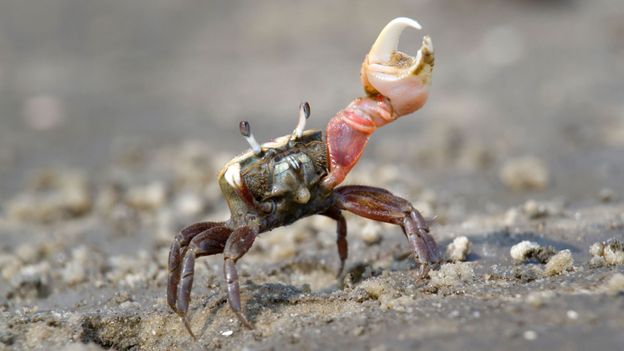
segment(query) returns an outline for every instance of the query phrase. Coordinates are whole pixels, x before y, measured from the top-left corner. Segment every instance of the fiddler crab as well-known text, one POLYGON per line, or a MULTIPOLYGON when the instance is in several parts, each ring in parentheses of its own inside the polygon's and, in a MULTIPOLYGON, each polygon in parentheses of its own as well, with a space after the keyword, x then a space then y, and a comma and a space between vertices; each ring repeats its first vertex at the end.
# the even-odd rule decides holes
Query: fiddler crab
POLYGON ((181 317, 188 332, 193 336, 187 317, 196 259, 202 256, 223 253, 229 306, 243 325, 251 329, 251 325, 241 310, 240 293, 236 263, 248 251, 259 234, 294 222, 304 217, 319 214, 337 221, 337 249, 340 260, 338 278, 342 273, 348 254, 346 222, 342 210, 373 220, 400 225, 420 266, 419 277, 423 277, 429 272, 429 266, 439 260, 437 245, 430 233, 427 220, 406 200, 380 188, 361 185, 339 186, 360 158, 369 138, 376 129, 421 108, 427 99, 434 59, 431 39, 426 35, 415 57, 397 51, 400 35, 406 27, 422 29, 416 21, 404 17, 394 19, 384 27, 362 64, 361 79, 366 95, 354 100, 330 120, 326 128, 326 141, 319 130, 303 130, 311 111, 307 102, 300 105, 298 125, 292 133, 261 145, 255 140, 247 121, 240 122, 240 132, 250 145, 250 150, 228 162, 218 176, 218 181, 231 213, 231 218, 223 222, 201 222, 190 225, 175 236, 169 251, 167 297, 168 305, 181 317))

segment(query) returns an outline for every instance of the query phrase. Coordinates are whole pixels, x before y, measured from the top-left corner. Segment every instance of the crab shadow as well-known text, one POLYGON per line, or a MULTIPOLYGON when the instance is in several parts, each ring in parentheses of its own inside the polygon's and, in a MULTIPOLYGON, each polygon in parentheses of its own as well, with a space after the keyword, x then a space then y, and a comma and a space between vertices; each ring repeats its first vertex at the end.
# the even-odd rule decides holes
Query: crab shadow
MULTIPOLYGON (((256 323, 260 314, 267 312, 275 314, 288 307, 299 303, 304 295, 308 298, 314 299, 314 295, 319 297, 340 289, 339 279, 333 283, 318 289, 312 289, 306 284, 298 286, 292 283, 269 282, 258 284, 253 281, 253 273, 250 278, 241 282, 241 301, 243 313, 248 320, 253 326, 257 327, 256 323)), ((266 267, 269 276, 277 275, 308 274, 315 270, 333 274, 333 267, 329 264, 324 264, 312 258, 300 258, 294 261, 282 263, 274 266, 266 267)), ((203 335, 218 319, 218 315, 222 308, 230 309, 227 299, 227 294, 224 286, 220 286, 219 291, 212 294, 206 298, 202 309, 209 309, 199 335, 203 335)), ((232 311, 232 319, 237 319, 232 311)), ((246 329, 241 323, 241 331, 246 329)))
MULTIPOLYGON (((255 326, 259 315, 268 309, 272 313, 278 313, 287 306, 296 304, 302 295, 310 292, 291 285, 279 283, 274 283, 256 284, 249 280, 240 287, 245 291, 244 295, 248 295, 250 298, 242 300, 243 312, 252 326, 255 326)), ((211 325, 218 321, 218 314, 222 308, 230 309, 229 305, 227 301, 227 293, 218 293, 208 298, 211 302, 206 303, 202 308, 210 310, 205 317, 205 320, 198 336, 204 335, 211 325)), ((242 323, 240 326, 241 330, 246 330, 242 323)), ((232 313, 232 318, 236 320, 234 313, 232 313)))
MULTIPOLYGON (((338 278, 335 283, 323 288, 310 290, 304 286, 300 287, 286 283, 271 282, 256 284, 252 279, 248 279, 241 286, 242 297, 249 297, 242 300, 243 312, 251 324, 255 326, 260 315, 268 310, 272 314, 278 314, 289 306, 300 304, 302 296, 324 298, 322 297, 342 288, 338 278)), ((492 231, 492 232, 467 234, 474 247, 465 261, 479 261, 493 259, 500 260, 509 256, 509 249, 514 245, 525 240, 536 242, 541 246, 551 246, 557 251, 567 249, 577 254, 582 251, 577 247, 566 242, 552 239, 539 233, 530 231, 518 233, 512 233, 507 230, 492 231)), ((229 308, 226 291, 222 290, 207 297, 202 308, 211 310, 207 314, 199 335, 203 335, 209 327, 217 321, 217 316, 222 308, 229 308)), ((282 274, 294 274, 295 269, 301 273, 308 273, 312 270, 332 271, 333 267, 320 265, 318 261, 313 259, 299 259, 298 261, 284 264, 272 268, 282 274), (290 265, 297 265, 296 269, 290 265)), ((367 278, 381 274, 380 268, 373 268, 370 263, 362 262, 355 262, 347 265, 346 273, 352 274, 353 283, 357 283, 367 278)), ((387 269, 391 271, 411 271, 419 267, 411 258, 411 251, 407 250, 405 254, 397 253, 393 258, 392 263, 387 269)), ((444 249, 452 240, 439 240, 440 255, 444 255, 444 249)), ((232 318, 236 318, 232 312, 232 318)))
POLYGON ((266 283, 258 285, 250 281, 247 286, 252 295, 247 302, 247 316, 254 325, 259 315, 267 309, 272 313, 278 313, 285 308, 298 302, 300 297, 310 292, 292 285, 280 283, 266 283))

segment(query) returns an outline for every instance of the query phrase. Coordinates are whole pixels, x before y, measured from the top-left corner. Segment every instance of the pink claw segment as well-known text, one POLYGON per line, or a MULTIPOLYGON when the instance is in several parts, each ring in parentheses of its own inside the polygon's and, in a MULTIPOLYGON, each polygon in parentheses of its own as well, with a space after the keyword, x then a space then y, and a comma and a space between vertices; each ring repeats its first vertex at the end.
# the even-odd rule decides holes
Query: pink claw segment
POLYGON ((404 116, 416 111, 424 105, 428 97, 428 85, 423 83, 421 77, 414 75, 405 78, 398 84, 380 79, 370 74, 367 79, 369 83, 375 87, 382 95, 387 97, 392 102, 392 106, 395 112, 399 116, 404 116))
POLYGON ((327 126, 327 139, 328 155, 330 166, 330 173, 323 181, 323 186, 327 189, 333 189, 336 185, 340 184, 359 159, 367 143, 370 133, 368 134, 353 128, 345 119, 340 118, 340 114, 330 120, 327 126))
POLYGON ((330 189, 341 183, 360 158, 369 138, 377 128, 391 122, 396 118, 392 111, 389 101, 379 94, 378 96, 361 98, 356 99, 332 118, 328 124, 326 132, 330 169, 330 173, 323 183, 326 188, 330 189))

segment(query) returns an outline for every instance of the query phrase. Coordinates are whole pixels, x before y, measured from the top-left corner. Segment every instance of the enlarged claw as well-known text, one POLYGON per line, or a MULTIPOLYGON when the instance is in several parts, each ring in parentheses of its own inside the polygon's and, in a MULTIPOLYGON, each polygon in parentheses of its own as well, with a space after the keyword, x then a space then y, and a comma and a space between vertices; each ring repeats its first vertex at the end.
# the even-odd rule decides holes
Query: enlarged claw
POLYGON ((384 27, 362 64, 361 81, 368 96, 356 99, 332 118, 327 126, 327 142, 330 167, 330 174, 321 182, 324 189, 332 189, 343 181, 348 173, 358 161, 370 137, 376 129, 418 109, 426 102, 434 62, 433 49, 430 37, 425 36, 421 47, 414 58, 397 50, 400 35, 406 27, 421 28, 416 21, 402 17, 393 20, 384 27))
POLYGON ((398 116, 406 115, 417 110, 426 102, 434 60, 433 48, 431 40, 428 36, 424 36, 422 45, 415 57, 408 55, 397 50, 400 36, 404 29, 408 27, 421 29, 420 24, 412 19, 401 17, 393 20, 384 27, 364 61, 362 65, 361 76, 362 83, 367 94, 372 95, 380 94, 388 98, 391 102, 394 113, 398 116))

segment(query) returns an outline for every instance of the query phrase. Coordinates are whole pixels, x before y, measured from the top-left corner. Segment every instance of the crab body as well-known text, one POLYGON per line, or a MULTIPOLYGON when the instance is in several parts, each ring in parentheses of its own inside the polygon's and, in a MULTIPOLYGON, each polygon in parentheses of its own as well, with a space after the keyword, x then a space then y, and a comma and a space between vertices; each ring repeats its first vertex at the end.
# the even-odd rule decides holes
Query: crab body
POLYGON ((323 215, 336 221, 337 235, 336 242, 339 260, 338 277, 342 274, 348 254, 347 235, 347 224, 342 212, 346 211, 373 220, 394 224, 400 227, 409 243, 420 269, 419 278, 426 276, 430 265, 438 260, 437 244, 429 232, 428 223, 410 202, 383 189, 359 185, 339 186, 360 158, 371 135, 379 128, 419 109, 426 101, 434 61, 431 41, 427 36, 415 57, 396 51, 401 32, 408 27, 420 29, 418 22, 405 18, 397 18, 389 23, 382 31, 363 62, 360 77, 366 96, 355 99, 329 121, 324 139, 321 131, 304 129, 311 110, 306 102, 299 109, 299 121, 293 133, 261 145, 255 139, 246 120, 240 123, 240 132, 249 144, 250 150, 228 162, 218 176, 218 181, 231 213, 230 219, 223 222, 202 222, 193 224, 181 230, 171 244, 168 266, 167 303, 180 316, 190 334, 194 337, 187 316, 193 282, 195 261, 198 257, 222 253, 224 260, 223 268, 230 308, 245 326, 252 328, 242 312, 236 263, 251 247, 259 234, 291 223, 306 216, 323 215))
POLYGON ((320 181, 329 171, 326 145, 322 137, 322 132, 317 130, 309 130, 304 132, 301 138, 294 139, 289 135, 278 138, 261 146, 262 153, 257 155, 249 151, 228 162, 219 174, 218 181, 230 210, 232 223, 245 223, 256 222, 259 232, 264 232, 280 226, 288 225, 300 218, 326 211, 331 205, 330 192, 321 188, 320 181))

